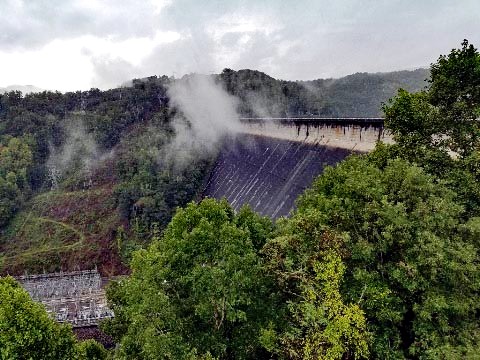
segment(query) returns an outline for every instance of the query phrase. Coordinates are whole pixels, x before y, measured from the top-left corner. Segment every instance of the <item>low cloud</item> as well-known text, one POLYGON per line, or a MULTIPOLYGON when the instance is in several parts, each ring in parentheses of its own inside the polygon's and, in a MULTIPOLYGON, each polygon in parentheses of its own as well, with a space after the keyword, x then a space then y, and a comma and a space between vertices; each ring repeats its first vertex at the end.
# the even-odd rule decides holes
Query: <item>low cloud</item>
POLYGON ((52 189, 56 189, 64 178, 70 171, 74 171, 78 175, 80 174, 84 176, 84 186, 88 187, 91 180, 90 175, 97 164, 107 158, 111 154, 101 151, 99 146, 95 140, 93 134, 87 131, 81 115, 77 115, 67 119, 63 126, 63 130, 65 134, 65 139, 63 143, 60 147, 55 147, 50 144, 50 154, 46 163, 49 178, 52 189))
POLYGON ((250 68, 265 72, 277 78, 292 80, 338 77, 357 72, 372 72, 408 69, 426 66, 467 38, 475 45, 479 45, 478 18, 480 3, 476 0, 466 0, 460 5, 454 0, 383 2, 352 0, 327 1, 307 0, 300 3, 285 1, 223 1, 168 0, 134 1, 94 0, 90 1, 68 0, 37 1, 5 0, 0 17, 0 70, 1 86, 16 84, 32 84, 43 88, 65 90, 87 89, 92 86, 106 88, 119 85, 132 78, 159 75, 180 77, 184 74, 194 72, 209 74, 227 68, 237 69, 250 68))
POLYGON ((165 158, 167 162, 174 163, 177 168, 182 168, 192 160, 202 155, 210 155, 217 149, 220 142, 226 135, 234 134, 242 129, 237 112, 238 100, 224 90, 220 84, 215 81, 213 76, 198 75, 194 74, 175 81, 169 86, 168 91, 171 105, 176 112, 173 122, 175 135, 165 150, 165 158))

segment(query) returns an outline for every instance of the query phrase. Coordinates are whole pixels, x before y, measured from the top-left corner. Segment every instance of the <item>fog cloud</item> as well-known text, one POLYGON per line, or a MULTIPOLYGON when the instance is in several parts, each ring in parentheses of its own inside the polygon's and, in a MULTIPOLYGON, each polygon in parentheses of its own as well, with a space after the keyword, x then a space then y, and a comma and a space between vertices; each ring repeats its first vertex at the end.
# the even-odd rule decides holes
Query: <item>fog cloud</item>
POLYGON ((193 74, 176 81, 169 86, 168 91, 171 105, 176 112, 173 123, 175 135, 171 142, 166 148, 165 156, 170 162, 174 162, 177 167, 182 167, 201 154, 210 155, 216 150, 221 140, 227 135, 235 133, 242 129, 236 109, 238 104, 237 99, 226 92, 221 85, 215 82, 214 77, 202 75, 193 74))
MULTIPOLYGON (((92 133, 87 132, 85 125, 80 114, 66 120, 63 126, 63 130, 65 134, 65 139, 63 143, 60 147, 55 147, 50 144, 50 154, 46 164, 48 170, 48 174, 52 189, 56 189, 67 173, 73 171, 78 175, 83 175, 86 182, 91 181, 90 176, 92 171, 98 163, 110 155, 110 154, 101 151, 92 133)), ((88 186, 88 184, 83 185, 88 186)))

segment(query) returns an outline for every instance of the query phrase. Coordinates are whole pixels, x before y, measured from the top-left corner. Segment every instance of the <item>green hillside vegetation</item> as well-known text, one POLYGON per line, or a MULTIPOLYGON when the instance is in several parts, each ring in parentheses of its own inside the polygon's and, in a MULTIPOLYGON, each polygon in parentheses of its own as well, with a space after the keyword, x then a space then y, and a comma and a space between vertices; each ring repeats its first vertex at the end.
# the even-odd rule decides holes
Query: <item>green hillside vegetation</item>
MULTIPOLYGON (((80 246, 95 231, 81 226, 82 220, 69 218, 82 213, 65 209, 89 207, 89 196, 105 187, 113 191, 118 217, 126 222, 122 231, 117 230, 117 244, 128 244, 124 250, 125 259, 131 256, 130 275, 110 283, 106 296, 116 316, 103 322, 102 329, 118 343, 108 354, 95 342, 75 343, 70 328, 53 323, 40 305, 34 303, 11 277, 0 278, 0 358, 139 359, 229 359, 477 359, 480 346, 480 175, 479 168, 480 154, 480 53, 465 40, 460 47, 431 65, 430 88, 413 94, 403 89, 384 106, 386 125, 397 141, 391 145, 379 143, 371 154, 353 155, 336 166, 327 168, 298 200, 298 206, 290 218, 284 218, 275 223, 245 207, 236 213, 225 200, 189 201, 203 176, 201 171, 175 172, 170 164, 159 164, 143 142, 164 143, 165 139, 134 128, 116 145, 115 186, 95 185, 83 195, 69 188, 77 181, 68 181, 62 190, 34 196, 6 229, 22 234, 22 224, 31 221, 30 229, 62 233, 62 240, 54 246, 80 246), (69 206, 48 206, 52 200, 69 206), (145 141, 131 144, 136 135, 145 141), (168 222, 175 206, 181 206, 168 222)), ((8 143, 9 150, 22 149, 20 158, 29 167, 27 148, 8 143)), ((22 176, 5 175, 9 186, 20 188, 22 176)), ((199 159, 196 167, 208 171, 208 159, 199 159)), ((33 240, 42 243, 41 235, 33 240)))
POLYGON ((352 117, 372 117, 383 116, 381 104, 393 96, 399 88, 411 91, 420 91, 428 85, 429 70, 419 69, 412 71, 403 71, 371 74, 367 73, 358 73, 338 79, 321 79, 309 81, 288 81, 278 80, 258 71, 248 70, 234 71, 226 68, 219 76, 229 92, 241 99, 240 106, 240 112, 245 116, 275 117, 294 116, 352 117))
POLYGON ((159 152, 169 136, 167 130, 162 137, 150 136, 152 127, 131 130, 113 150, 113 155, 105 160, 101 160, 90 173, 72 163, 60 182, 58 190, 40 191, 24 203, 23 209, 12 218, 0 237, 0 267, 3 273, 18 274, 26 270, 30 272, 57 271, 61 269, 90 268, 97 266, 103 275, 110 276, 127 272, 127 265, 132 251, 145 245, 148 239, 167 224, 177 206, 182 206, 195 197, 211 160, 199 158, 180 171, 173 170, 172 165, 158 163, 159 152))
POLYGON ((34 273, 46 271, 51 272, 60 269, 73 269, 81 264, 87 268, 92 268, 100 264, 100 270, 106 274, 122 273, 126 270, 120 261, 113 237, 117 228, 121 223, 111 191, 108 187, 84 191, 80 190, 71 192, 65 191, 53 191, 41 194, 33 198, 27 205, 28 209, 19 213, 6 230, 1 247, 2 255, 2 270, 15 274, 27 269, 34 273))
MULTIPOLYGON (((148 78, 133 80, 131 86, 102 91, 97 89, 65 93, 44 91, 25 95, 14 91, 0 94, 0 273, 18 274, 27 271, 33 272, 98 267, 104 275, 125 274, 132 251, 147 245, 150 239, 165 228, 178 206, 183 206, 196 197, 215 157, 214 153, 194 157, 185 168, 179 169, 174 157, 165 162, 165 150, 175 133, 173 121, 179 110, 170 108, 167 88, 174 79, 153 76, 148 78)), ((413 89, 423 88, 427 70, 381 74, 356 74, 339 80, 317 80, 310 82, 297 82, 277 80, 257 71, 247 70, 234 71, 225 69, 220 75, 211 75, 232 94, 240 97, 239 112, 243 115, 293 115, 318 114, 328 116, 367 116, 379 113, 382 101, 392 96, 398 85, 413 89), (262 100, 253 104, 252 99, 262 100)))
POLYGON ((432 64, 431 89, 417 93, 402 90, 384 107, 386 122, 396 141, 394 145, 379 144, 369 155, 353 155, 335 167, 328 168, 298 200, 298 208, 291 217, 273 224, 244 207, 237 215, 226 202, 207 199, 178 211, 161 237, 155 238, 149 248, 134 253, 131 276, 109 286, 108 299, 117 316, 102 326, 119 344, 113 355, 117 359, 350 359, 477 359, 480 346, 480 243, 480 222, 478 164, 480 144, 480 91, 480 53, 465 40, 459 48, 432 64))

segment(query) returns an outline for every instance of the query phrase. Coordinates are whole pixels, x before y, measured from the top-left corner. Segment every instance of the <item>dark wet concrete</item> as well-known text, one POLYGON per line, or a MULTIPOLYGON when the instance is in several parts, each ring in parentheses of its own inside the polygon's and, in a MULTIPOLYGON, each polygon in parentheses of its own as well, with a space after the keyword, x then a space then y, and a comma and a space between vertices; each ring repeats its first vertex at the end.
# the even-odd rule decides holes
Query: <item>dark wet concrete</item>
POLYGON ((243 204, 249 204, 253 209, 261 214, 275 219, 281 216, 286 216, 294 208, 295 200, 305 189, 311 185, 315 177, 321 173, 326 165, 334 165, 353 152, 348 149, 338 148, 322 145, 316 145, 303 142, 286 140, 249 134, 242 134, 234 138, 226 139, 203 193, 203 197, 226 198, 237 211, 243 204))

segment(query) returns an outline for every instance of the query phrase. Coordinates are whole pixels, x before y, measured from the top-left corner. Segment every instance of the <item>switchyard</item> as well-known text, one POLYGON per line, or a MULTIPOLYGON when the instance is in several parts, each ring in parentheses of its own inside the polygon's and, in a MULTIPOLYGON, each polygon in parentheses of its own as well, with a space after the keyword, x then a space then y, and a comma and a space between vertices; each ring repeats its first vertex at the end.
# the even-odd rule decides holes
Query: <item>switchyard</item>
POLYGON ((17 277, 17 279, 34 300, 43 304, 54 319, 60 322, 66 322, 71 324, 75 328, 85 327, 98 325, 100 320, 113 317, 113 312, 107 307, 105 292, 102 286, 102 278, 97 270, 85 270, 83 271, 63 272, 33 275, 26 275, 17 277))

